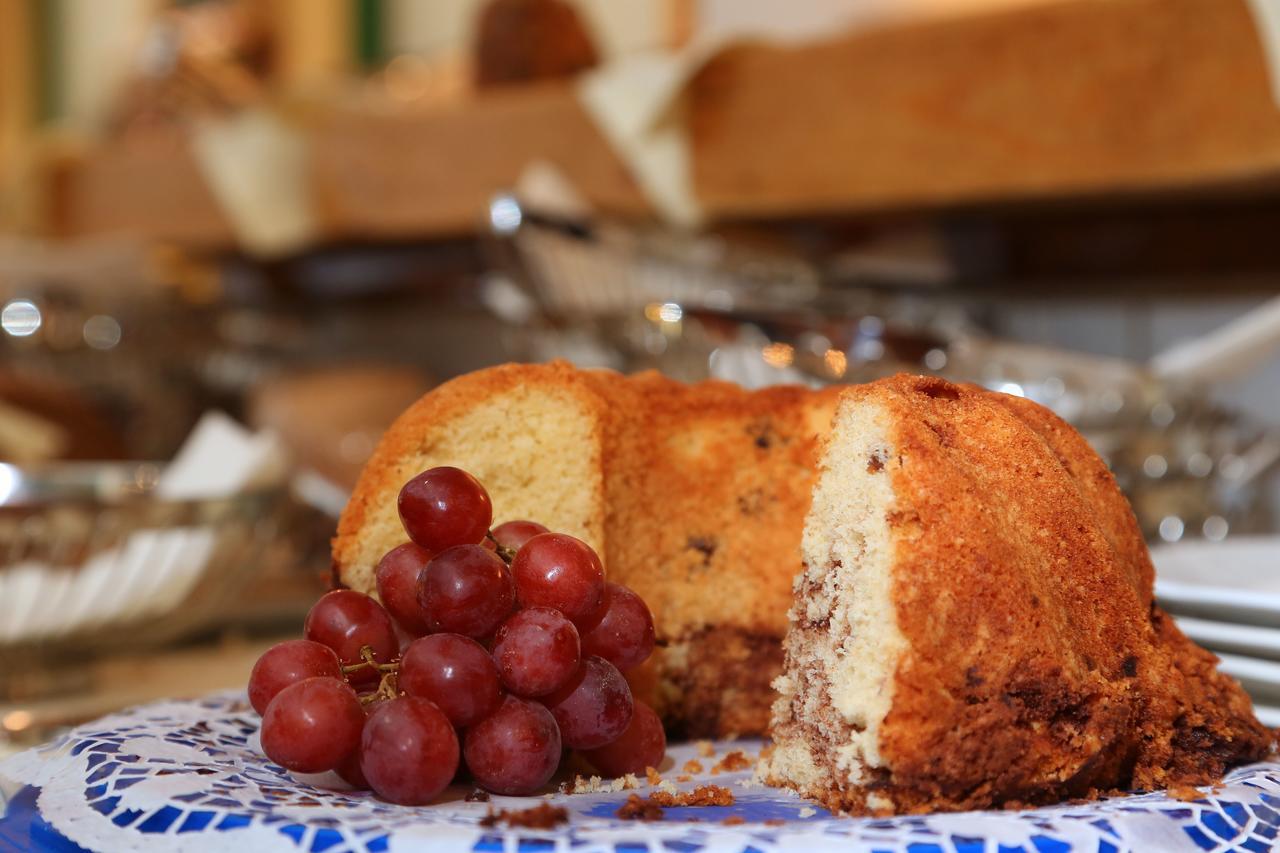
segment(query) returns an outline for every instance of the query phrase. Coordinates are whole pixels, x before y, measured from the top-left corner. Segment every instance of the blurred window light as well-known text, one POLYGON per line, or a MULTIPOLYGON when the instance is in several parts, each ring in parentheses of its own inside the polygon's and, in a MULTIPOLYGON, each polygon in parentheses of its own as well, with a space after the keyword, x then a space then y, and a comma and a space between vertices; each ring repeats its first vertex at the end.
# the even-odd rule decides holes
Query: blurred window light
POLYGON ((925 365, 928 369, 936 371, 941 370, 946 367, 948 360, 946 353, 942 350, 937 348, 932 348, 925 353, 924 360, 925 365))
POLYGON ((1145 475, 1153 479, 1157 479, 1162 477, 1168 472, 1168 463, 1164 456, 1157 454, 1152 454, 1145 458, 1142 468, 1145 475))
POLYGON ((94 315, 86 320, 83 327, 83 337, 85 342, 89 347, 100 350, 112 349, 121 342, 122 332, 119 322, 113 317, 106 315, 94 315))
POLYGON ((1196 477, 1206 477, 1211 473, 1213 466, 1213 461, 1209 455, 1201 451, 1197 451, 1188 457, 1186 463, 1186 468, 1189 473, 1196 477))
POLYGON ((13 466, 8 464, 0 463, 0 505, 7 504, 18 488, 20 483, 20 476, 17 469, 13 466))
POLYGON ((1167 402, 1162 401, 1157 403, 1151 408, 1150 417, 1152 424, 1159 427, 1164 427, 1170 425, 1173 421, 1175 417, 1175 409, 1167 402))
POLYGON ((523 215, 518 201, 512 195, 499 195, 490 204, 489 213, 490 223, 493 230, 500 235, 509 235, 518 230, 522 223, 523 215))
POLYGON ((885 351, 884 345, 881 340, 874 338, 863 338, 856 341, 852 348, 852 355, 860 361, 876 361, 884 357, 885 351))
POLYGON ((1014 382, 1003 382, 997 386, 996 390, 1003 393, 1019 397, 1026 397, 1025 390, 1022 385, 1014 382))
POLYGON ((1205 538, 1211 541, 1222 541, 1226 536, 1229 530, 1229 525, 1226 519, 1221 516, 1213 515, 1205 519, 1202 526, 1202 531, 1205 538))
POLYGON ((28 299, 14 299, 5 304, 0 313, 0 327, 8 334, 15 337, 27 337, 36 333, 42 325, 42 315, 37 305, 28 299))
POLYGON ((23 731, 30 726, 34 718, 30 711, 23 710, 16 710, 8 713, 4 716, 2 721, 4 729, 13 732, 23 731))
POLYGON ((680 321, 683 315, 683 311, 680 305, 673 303, 664 303, 659 307, 658 315, 663 322, 670 322, 672 323, 680 321))
POLYGON ((1170 515, 1163 518, 1160 522, 1158 528, 1158 532, 1161 539, 1167 542, 1177 542, 1182 538, 1185 531, 1185 524, 1179 517, 1170 515))

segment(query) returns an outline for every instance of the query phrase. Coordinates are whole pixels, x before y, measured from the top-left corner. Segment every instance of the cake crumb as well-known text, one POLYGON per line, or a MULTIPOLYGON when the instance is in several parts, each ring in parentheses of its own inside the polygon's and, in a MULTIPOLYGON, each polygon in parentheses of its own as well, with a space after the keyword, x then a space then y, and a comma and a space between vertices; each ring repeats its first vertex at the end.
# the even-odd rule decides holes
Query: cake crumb
POLYGON ((541 803, 534 807, 523 809, 494 811, 491 806, 487 815, 479 821, 482 827, 496 827, 500 821, 512 828, 549 829, 569 822, 569 815, 567 809, 547 803, 541 803))
POLYGON ((670 780, 662 780, 658 785, 659 791, 668 793, 673 795, 679 792, 677 788, 670 780))
POLYGON ((676 782, 683 783, 691 781, 693 777, 687 774, 681 774, 676 777, 676 782))
POLYGON ((772 818, 765 821, 764 822, 765 825, 771 827, 777 827, 782 826, 786 824, 786 820, 779 818, 772 818))
POLYGON ((817 810, 814 808, 809 806, 805 806, 798 811, 798 817, 803 818, 811 817, 817 814, 817 810))
POLYGON ((714 748, 711 742, 707 740, 698 740, 695 745, 699 756, 706 758, 712 757, 715 753, 714 748))
POLYGON ((715 775, 722 771, 727 772, 734 772, 752 767, 752 763, 741 750, 735 750, 730 752, 712 768, 712 774, 715 775))
POLYGON ((773 755, 775 748, 774 744, 770 743, 762 748, 757 759, 759 761, 767 761, 773 755))
POLYGON ((639 783, 637 777, 633 774, 625 774, 624 776, 615 778, 608 783, 607 788, 608 792, 618 792, 624 790, 631 790, 637 788, 639 783))
POLYGON ((477 788, 465 796, 465 802, 489 802, 490 796, 487 791, 477 788))
POLYGON ((570 794, 599 793, 614 790, 611 785, 607 786, 600 776, 593 776, 586 778, 580 775, 575 775, 574 779, 561 785, 560 789, 561 793, 570 794))
POLYGON ((662 777, 654 767, 650 766, 646 766, 645 771, 647 781, 650 786, 654 786, 658 785, 663 781, 662 777))
POLYGON ((681 793, 671 786, 671 790, 660 790, 643 799, 637 794, 629 795, 628 800, 615 812, 620 819, 653 821, 663 819, 665 807, 681 807, 727 806, 734 804, 734 794, 728 789, 714 785, 697 786, 693 791, 681 793))
POLYGON ((692 806, 696 807, 711 806, 725 806, 732 805, 735 800, 733 792, 721 786, 713 785, 704 785, 685 793, 661 791, 650 795, 649 799, 663 806, 692 806))
POLYGON ((689 759, 683 766, 683 772, 687 774, 696 774, 704 771, 704 767, 702 763, 695 759, 689 759))
POLYGON ((664 819, 664 810, 660 806, 648 799, 632 793, 626 801, 615 813, 618 818, 625 820, 657 821, 664 819))
POLYGON ((723 825, 730 826, 740 825, 745 823, 745 819, 739 815, 732 815, 727 817, 721 822, 723 825))
POLYGON ((1204 798, 1205 794, 1195 787, 1186 785, 1181 785, 1168 789, 1167 795, 1172 798, 1184 802, 1193 802, 1204 798))

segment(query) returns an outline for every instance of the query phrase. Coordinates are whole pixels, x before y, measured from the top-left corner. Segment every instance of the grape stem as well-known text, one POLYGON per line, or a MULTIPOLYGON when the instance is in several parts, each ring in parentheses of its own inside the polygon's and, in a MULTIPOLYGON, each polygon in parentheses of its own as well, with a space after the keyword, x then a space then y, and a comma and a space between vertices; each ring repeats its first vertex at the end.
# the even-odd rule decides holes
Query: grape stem
POLYGON ((379 664, 376 660, 371 646, 365 645, 360 649, 361 662, 341 666, 343 675, 371 668, 387 674, 398 672, 399 665, 398 661, 384 664, 379 664))
POLYGON ((508 565, 512 563, 516 555, 516 550, 502 545, 496 539, 493 535, 492 530, 486 532, 486 538, 494 544, 497 555, 508 565))

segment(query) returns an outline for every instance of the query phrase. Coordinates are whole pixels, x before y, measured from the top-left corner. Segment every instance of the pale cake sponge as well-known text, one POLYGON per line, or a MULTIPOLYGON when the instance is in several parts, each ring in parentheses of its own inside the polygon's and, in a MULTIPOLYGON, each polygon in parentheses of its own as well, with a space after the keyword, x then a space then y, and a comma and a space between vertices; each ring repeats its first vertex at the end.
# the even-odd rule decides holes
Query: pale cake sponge
POLYGON ((577 536, 598 549, 603 547, 602 404, 577 371, 559 364, 542 368, 502 367, 470 374, 442 385, 411 407, 390 427, 365 468, 340 522, 334 545, 335 567, 341 584, 373 595, 375 589, 373 572, 384 553, 407 540, 395 501, 403 484, 423 470, 444 464, 465 468, 484 484, 493 502, 495 521, 523 518, 537 519, 551 529, 577 536))
MULTIPOLYGON (((884 509, 894 500, 887 476, 865 476, 869 467, 877 470, 896 455, 888 437, 888 414, 872 404, 839 408, 828 443, 802 538, 804 570, 796 579, 791 642, 809 655, 806 665, 778 678, 778 714, 785 716, 792 702, 800 701, 803 716, 814 721, 825 741, 837 745, 833 754, 835 770, 855 781, 865 781, 864 767, 879 767, 878 730, 892 703, 894 670, 905 645, 893 614, 891 595, 892 537, 884 509)), ((773 766, 790 777, 801 777, 809 784, 821 784, 819 765, 811 758, 808 740, 797 738, 778 742, 772 757, 773 766)))
POLYGON ((839 390, 811 391, 794 386, 750 392, 724 382, 685 385, 650 372, 628 377, 607 371, 579 371, 562 362, 546 365, 505 365, 460 377, 427 394, 391 427, 366 468, 339 525, 333 558, 340 583, 373 593, 373 570, 383 553, 405 539, 394 507, 401 484, 426 467, 450 463, 473 473, 484 483, 494 502, 495 522, 525 517, 584 538, 601 552, 609 578, 635 589, 653 610, 660 647, 648 663, 628 675, 638 693, 654 704, 671 728, 695 736, 763 733, 773 696, 769 683, 780 671, 791 579, 799 565, 800 537, 812 490, 819 435, 827 431, 839 390))
POLYGON ((932 378, 900 376, 844 391, 825 449, 803 537, 804 570, 797 579, 773 723, 774 751, 759 769, 766 782, 791 787, 835 810, 859 813, 976 809, 1044 803, 1126 789, 1150 789, 1217 781, 1228 767, 1264 757, 1274 745, 1238 684, 1217 672, 1213 656, 1188 642, 1152 600, 1152 568, 1132 513, 1102 462, 1070 427, 1034 403, 932 378))

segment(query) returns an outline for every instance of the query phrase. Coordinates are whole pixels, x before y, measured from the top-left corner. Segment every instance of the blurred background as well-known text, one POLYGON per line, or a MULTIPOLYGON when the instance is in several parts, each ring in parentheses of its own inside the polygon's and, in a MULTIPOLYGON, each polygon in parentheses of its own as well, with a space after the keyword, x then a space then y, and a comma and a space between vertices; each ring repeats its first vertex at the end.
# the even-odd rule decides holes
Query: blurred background
POLYGON ((0 751, 124 704, 239 685, 262 648, 298 631, 302 615, 328 582, 328 536, 361 466, 390 420, 424 391, 455 374, 504 361, 551 359, 745 384, 857 382, 905 369, 974 382, 1043 402, 1079 427, 1113 468, 1155 550, 1163 600, 1193 637, 1216 650, 1280 725, 1280 479, 1280 6, 1266 0, 321 0, 0 0, 0 751))

